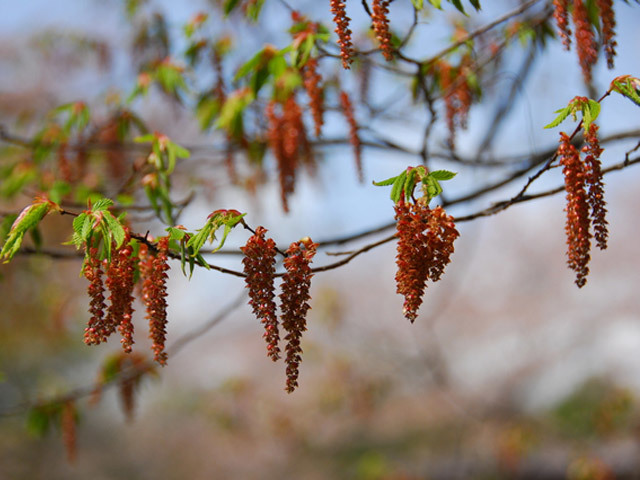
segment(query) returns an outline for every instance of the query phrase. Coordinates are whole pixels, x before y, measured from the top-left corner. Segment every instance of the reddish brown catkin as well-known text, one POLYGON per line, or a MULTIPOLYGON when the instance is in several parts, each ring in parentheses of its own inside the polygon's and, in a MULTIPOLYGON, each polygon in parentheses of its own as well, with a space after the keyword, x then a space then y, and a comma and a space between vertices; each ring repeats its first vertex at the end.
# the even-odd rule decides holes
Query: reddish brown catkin
POLYGON ((285 149, 285 140, 284 136, 285 128, 285 124, 283 117, 279 117, 275 111, 276 103, 272 101, 267 104, 265 111, 265 115, 268 123, 267 138, 269 146, 276 160, 278 168, 282 204, 285 212, 289 212, 288 199, 289 195, 293 193, 295 184, 296 160, 295 156, 290 156, 291 145, 290 147, 291 139, 286 140, 289 142, 288 149, 285 149))
POLYGON ((66 452, 68 462, 71 463, 75 461, 77 453, 76 419, 76 408, 73 401, 69 400, 64 403, 61 413, 60 422, 62 437, 66 452))
POLYGON ((285 133, 283 141, 285 151, 291 156, 292 162, 296 168, 299 163, 301 157, 312 172, 315 168, 313 155, 311 145, 308 138, 301 108, 298 104, 293 93, 286 101, 283 108, 283 118, 285 133))
POLYGON ((560 163, 563 167, 567 203, 566 208, 567 219, 565 229, 567 237, 567 246, 568 266, 577 273, 575 283, 580 287, 584 286, 589 272, 588 264, 590 259, 591 236, 588 198, 585 190, 586 176, 585 168, 580 158, 579 152, 573 145, 569 136, 561 132, 560 144, 557 153, 560 163))
POLYGON ((428 221, 428 225, 427 244, 431 247, 432 255, 429 266, 428 277, 431 281, 435 282, 439 280, 444 272, 445 267, 450 263, 450 258, 454 251, 453 243, 459 235, 454 223, 452 216, 446 214, 445 210, 440 206, 431 209, 428 221))
POLYGON ((300 344, 302 334, 306 329, 306 315, 311 306, 307 303, 310 299, 309 291, 312 276, 310 264, 316 252, 317 245, 307 237, 297 242, 292 243, 286 253, 284 264, 286 271, 283 277, 280 297, 282 326, 287 333, 285 337, 286 343, 286 392, 292 393, 298 385, 299 367, 302 351, 300 344))
POLYGON ((110 293, 110 305, 107 312, 107 325, 117 326, 122 336, 121 342, 123 349, 126 353, 130 353, 134 342, 133 337, 134 330, 132 319, 134 310, 132 305, 134 300, 133 296, 135 265, 135 261, 132 255, 133 250, 129 244, 130 238, 128 232, 122 245, 119 249, 113 248, 112 258, 107 271, 107 279, 106 283, 110 293))
POLYGON ((135 391, 140 382, 142 377, 148 370, 145 364, 145 358, 141 355, 135 352, 130 355, 121 355, 118 359, 117 367, 119 376, 118 391, 124 415, 128 421, 132 421, 135 409, 135 391))
POLYGON ((159 364, 164 366, 167 362, 167 355, 165 348, 167 317, 167 289, 166 284, 168 276, 167 271, 171 268, 168 264, 168 237, 161 237, 157 243, 157 255, 150 255, 147 251, 141 263, 141 276, 143 276, 143 298, 146 308, 146 318, 149 323, 149 337, 152 341, 152 350, 154 354, 154 360, 159 364))
POLYGON ((576 41, 576 48, 585 83, 590 84, 592 80, 592 68, 597 60, 597 45, 594 32, 588 16, 587 8, 583 0, 574 0, 573 17, 576 41))
POLYGON ((349 130, 350 142, 353 148, 356 168, 358 178, 361 183, 364 181, 364 177, 362 161, 362 145, 358 133, 358 125, 355 118, 355 114, 353 106, 348 95, 345 91, 341 91, 340 96, 341 106, 345 117, 349 126, 349 130))
POLYGON ((440 87, 445 104, 447 124, 449 132, 449 147, 455 149, 455 136, 457 128, 466 128, 468 114, 472 101, 472 93, 467 79, 464 73, 467 61, 463 61, 459 67, 455 68, 447 62, 443 60, 438 63, 438 72, 440 80, 440 87))
POLYGON ((264 337, 267 344, 267 354, 274 362, 280 358, 278 320, 276 311, 275 294, 275 259, 276 253, 275 242, 270 238, 264 238, 267 230, 260 225, 241 249, 245 256, 243 262, 246 286, 249 290, 250 304, 256 317, 264 326, 264 337))
POLYGON ((331 0, 330 4, 331 8, 331 12, 334 16, 333 20, 336 26, 335 31, 338 35, 338 44, 340 47, 340 53, 342 60, 343 69, 349 69, 354 51, 351 37, 352 33, 349 27, 350 18, 346 16, 346 0, 331 0))
POLYGON ((425 270, 426 254, 422 233, 424 226, 420 220, 415 218, 410 204, 402 201, 395 205, 396 234, 398 238, 396 262, 397 266, 397 272, 395 278, 397 286, 397 292, 404 297, 403 315, 413 323, 417 317, 417 312, 422 302, 427 274, 425 270))
POLYGON ((396 263, 398 268, 396 275, 397 292, 404 297, 403 315, 413 323, 417 317, 417 313, 421 304, 427 281, 438 281, 441 277, 446 266, 450 261, 450 257, 454 250, 453 243, 459 235, 452 218, 439 206, 432 210, 423 203, 411 204, 401 201, 395 206, 397 226, 396 224, 398 241, 396 263))
POLYGON ((604 190, 603 175, 601 169, 600 157, 603 150, 600 146, 599 140, 597 134, 598 126, 592 122, 585 137, 586 145, 582 148, 586 155, 585 159, 586 171, 586 182, 588 185, 588 199, 591 215, 591 220, 594 232, 594 238, 598 247, 603 250, 607 248, 608 230, 606 216, 606 203, 604 199, 604 190))
POLYGON ((372 7, 372 13, 371 17, 373 29, 380 44, 380 48, 386 60, 389 61, 393 60, 394 56, 394 51, 391 42, 392 37, 389 28, 389 24, 388 15, 389 11, 388 7, 391 2, 388 0, 373 0, 372 7))
POLYGON ((602 41, 607 61, 607 65, 609 69, 614 68, 614 58, 616 54, 615 47, 618 45, 614 38, 615 36, 615 25, 616 27, 615 14, 613 8, 613 0, 597 0, 597 3, 599 10, 602 23, 602 41))
POLYGON ((97 248, 91 247, 85 263, 83 272, 85 277, 91 283, 88 287, 88 294, 90 298, 90 303, 89 312, 91 316, 84 333, 84 342, 88 345, 96 345, 106 341, 107 337, 113 330, 110 331, 105 324, 105 311, 106 307, 104 294, 105 290, 102 278, 103 274, 97 248))
POLYGON ((314 122, 314 133, 316 137, 320 137, 322 127, 324 122, 323 117, 324 113, 323 92, 321 86, 322 78, 317 70, 318 68, 317 59, 313 58, 308 60, 303 69, 304 79, 304 86, 310 101, 309 105, 314 122))
POLYGON ((569 0, 554 0, 553 3, 554 7, 554 11, 553 15, 556 22, 562 43, 565 50, 569 50, 571 43, 571 32, 569 24, 569 14, 568 12, 569 0))

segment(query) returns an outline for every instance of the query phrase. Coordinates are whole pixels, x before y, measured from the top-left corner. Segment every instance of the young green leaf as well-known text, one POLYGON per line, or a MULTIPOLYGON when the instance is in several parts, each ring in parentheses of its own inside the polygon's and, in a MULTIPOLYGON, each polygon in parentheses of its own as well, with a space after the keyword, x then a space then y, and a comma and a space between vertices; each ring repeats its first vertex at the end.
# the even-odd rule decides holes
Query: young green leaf
POLYGON ((180 241, 184 239, 187 234, 188 233, 180 228, 173 227, 169 227, 165 230, 169 233, 169 236, 170 240, 176 241, 180 241))
POLYGON ((49 430, 52 418, 52 411, 50 408, 40 407, 34 407, 27 413, 27 429, 33 436, 41 437, 45 435, 49 430))
POLYGON ((106 226, 109 232, 109 237, 113 239, 115 243, 116 248, 120 248, 124 241, 125 237, 125 233, 124 229, 120 223, 109 211, 104 213, 103 218, 106 224, 106 226))
POLYGON ((0 252, 0 259, 4 259, 4 263, 9 262, 18 251, 22 243, 25 234, 30 230, 36 227, 40 221, 44 218, 55 205, 54 203, 44 199, 39 199, 33 204, 23 209, 14 222, 10 230, 6 240, 0 252))
POLYGON ((393 185, 396 180, 399 177, 395 176, 379 182, 372 181, 373 185, 378 186, 386 186, 393 185))
POLYGON ((406 169, 401 174, 397 176, 393 184, 391 192, 390 197, 394 204, 399 202, 403 195, 404 191, 404 186, 407 174, 406 169))
POLYGON ((113 205, 113 201, 109 198, 103 197, 93 203, 91 210, 94 212, 102 211, 106 211, 107 209, 113 205))
POLYGON ((560 114, 556 117, 557 118, 543 128, 547 129, 552 128, 553 128, 559 125, 560 124, 571 114, 572 110, 571 105, 566 107, 558 110, 554 112, 560 114))
POLYGON ((224 5, 224 12, 225 16, 227 16, 238 6, 239 2, 239 0, 226 0, 226 1, 224 5))
POLYGON ((453 178, 457 175, 457 173, 446 170, 438 170, 434 171, 430 171, 429 176, 439 181, 444 181, 449 180, 453 178))
POLYGON ((407 201, 411 198, 416 184, 418 180, 417 173, 416 169, 412 169, 408 171, 404 187, 404 196, 407 201))

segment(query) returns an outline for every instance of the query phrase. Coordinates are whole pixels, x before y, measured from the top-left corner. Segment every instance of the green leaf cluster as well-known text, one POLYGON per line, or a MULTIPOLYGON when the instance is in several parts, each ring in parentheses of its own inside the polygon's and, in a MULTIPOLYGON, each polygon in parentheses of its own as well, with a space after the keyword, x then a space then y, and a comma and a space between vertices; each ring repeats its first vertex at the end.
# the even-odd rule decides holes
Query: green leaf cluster
POLYGON ((261 89, 272 77, 276 80, 287 70, 287 63, 284 55, 291 49, 288 47, 279 51, 274 45, 267 45, 239 68, 234 78, 235 82, 249 76, 248 86, 253 94, 255 99, 261 89))
MULTIPOLYGON (((232 93, 223 104, 220 110, 215 126, 224 130, 233 138, 241 138, 243 134, 243 114, 245 110, 255 99, 255 93, 249 88, 243 88, 232 93)), ((218 106, 210 103, 209 105, 203 105, 203 116, 203 120, 210 121, 207 117, 217 115, 216 110, 218 106)))
POLYGON ((295 23, 289 31, 294 37, 294 41, 291 46, 290 50, 291 52, 290 57, 292 65, 298 68, 304 66, 311 56, 316 54, 314 51, 315 42, 326 43, 330 40, 330 31, 324 26, 320 24, 313 25, 308 19, 304 18, 300 21, 295 23))
POLYGON ((151 84, 155 81, 164 92, 174 97, 178 98, 181 91, 187 91, 188 89, 185 79, 183 67, 167 59, 165 59, 149 71, 140 74, 136 85, 127 99, 127 103, 130 103, 138 97, 146 95, 151 84))
POLYGON ((90 117, 90 112, 88 106, 83 102, 74 102, 72 103, 65 104, 56 108, 51 112, 52 116, 63 116, 67 118, 62 124, 62 130, 67 138, 73 130, 82 131, 88 125, 90 117))
POLYGON ((417 167, 409 167, 397 176, 378 182, 372 183, 377 186, 392 186, 390 197, 393 202, 397 203, 403 200, 407 201, 411 200, 416 186, 420 183, 423 197, 428 204, 432 199, 440 194, 443 190, 439 182, 449 180, 455 177, 456 173, 445 170, 439 170, 428 172, 424 166, 417 167))
POLYGON ((152 151, 146 161, 154 168, 154 173, 149 174, 143 181, 143 185, 148 198, 157 216, 162 220, 171 225, 175 224, 173 211, 174 207, 169 194, 171 186, 170 176, 175 168, 178 158, 187 158, 191 155, 188 150, 174 142, 165 135, 157 132, 137 137, 133 140, 138 143, 151 143, 152 147, 152 151))
POLYGON ((222 237, 219 243, 211 252, 214 253, 222 248, 231 230, 238 224, 243 222, 243 217, 247 214, 243 214, 235 210, 223 210, 217 210, 210 214, 204 226, 195 233, 188 232, 184 227, 180 226, 170 227, 166 229, 169 235, 169 239, 175 249, 180 251, 181 269, 186 276, 186 265, 189 264, 189 278, 192 274, 196 264, 200 265, 208 269, 210 268, 206 261, 202 256, 200 252, 206 242, 216 242, 216 233, 223 227, 222 237))
POLYGON ((181 226, 169 227, 166 229, 169 234, 170 245, 176 250, 180 251, 181 271, 186 277, 186 272, 185 268, 188 262, 189 268, 189 278, 192 276, 196 263, 208 269, 210 269, 208 264, 201 254, 195 251, 192 246, 188 246, 188 242, 192 238, 193 234, 187 231, 181 226))
POLYGON ((594 100, 583 97, 576 97, 570 101, 567 107, 555 111, 558 115, 553 121, 544 127, 546 129, 555 127, 559 125, 570 115, 571 115, 575 121, 579 112, 582 116, 582 125, 585 131, 588 131, 591 124, 595 121, 599 114, 601 109, 600 103, 594 100))
POLYGON ((216 239, 216 232, 222 227, 224 227, 222 237, 217 247, 212 250, 212 253, 216 252, 223 246, 226 239, 231 230, 239 223, 243 221, 242 219, 246 214, 241 213, 236 210, 228 210, 225 209, 212 212, 209 216, 205 225, 197 231, 198 233, 190 238, 187 243, 187 246, 192 248, 197 255, 207 241, 214 242, 216 239))
POLYGON ((111 259, 112 247, 117 249, 121 247, 125 238, 125 231, 120 218, 116 218, 108 209, 113 205, 113 201, 107 198, 101 198, 93 204, 93 206, 76 217, 73 222, 73 235, 70 243, 74 244, 78 249, 86 246, 86 255, 89 255, 89 246, 95 246, 101 242, 102 245, 101 258, 111 259))
MULTIPOLYGON (((245 10, 245 16, 249 19, 254 22, 258 20, 261 11, 265 0, 256 0, 248 3, 245 10)), ((225 0, 224 7, 224 13, 227 17, 236 7, 240 5, 240 0, 225 0)))
POLYGON ((634 102, 635 104, 640 106, 640 79, 627 75, 626 75, 615 78, 611 83, 610 90, 618 93, 634 102))

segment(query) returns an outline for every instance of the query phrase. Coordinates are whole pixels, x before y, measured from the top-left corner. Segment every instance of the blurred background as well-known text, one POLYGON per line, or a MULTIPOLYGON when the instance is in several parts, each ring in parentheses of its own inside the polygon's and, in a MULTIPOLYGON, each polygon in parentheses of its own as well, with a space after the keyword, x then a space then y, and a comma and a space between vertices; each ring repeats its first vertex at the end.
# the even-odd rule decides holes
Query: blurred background
MULTIPOLYGON (((638 169, 634 166, 605 176, 610 237, 608 250, 593 252, 587 285, 579 290, 565 261, 564 200, 562 193, 514 206, 499 214, 461 223, 452 261, 441 281, 428 287, 417 321, 412 325, 402 317, 402 298, 395 293, 395 243, 385 243, 337 269, 314 276, 299 388, 292 395, 284 392, 284 365, 267 359, 261 327, 247 307, 243 279, 197 269, 189 281, 173 261, 169 284, 168 366, 143 377, 128 408, 118 387, 105 389, 100 398, 85 394, 119 349, 118 341, 89 349, 81 340, 87 316, 86 280, 79 275, 82 259, 61 246, 69 237, 69 218, 48 216, 41 227, 45 246, 61 255, 22 255, 0 269, 0 479, 214 478, 273 479, 561 478, 580 479, 640 478, 640 274, 638 169), (31 406, 79 391, 76 459, 69 463, 59 426, 41 429, 31 406)), ((3 131, 27 138, 35 134, 48 111, 65 102, 86 101, 98 118, 129 94, 141 65, 167 35, 166 55, 179 55, 187 46, 181 28, 200 11, 208 12, 212 35, 228 35, 235 50, 226 63, 230 75, 266 41, 284 48, 290 41, 282 19, 287 10, 279 1, 266 1, 259 28, 235 14, 223 22, 220 1, 140 2, 134 15, 127 14, 137 1, 27 1, 19 3, 0 2, 0 121, 3 131)), ((289 215, 283 215, 272 161, 267 155, 259 175, 238 159, 241 183, 230 184, 224 170, 224 136, 201 129, 186 102, 155 91, 133 105, 150 129, 161 131, 193 153, 177 167, 176 199, 197 193, 181 214, 180 222, 195 231, 213 209, 234 208, 246 213, 250 226, 264 225, 280 246, 307 235, 317 241, 358 233, 394 221, 387 190, 370 185, 420 161, 419 157, 372 147, 364 152, 365 182, 358 183, 349 145, 321 146, 317 176, 299 179, 289 215)), ((515 84, 517 94, 490 146, 481 153, 494 159, 554 150, 559 130, 542 129, 573 96, 586 94, 576 56, 553 41, 524 69, 527 44, 509 50, 488 77, 483 103, 471 109, 469 130, 457 134, 460 157, 475 158, 496 105, 515 84)), ((377 133, 409 150, 420 150, 424 120, 419 109, 406 114, 406 83, 383 72, 371 80, 370 102, 387 110, 370 122, 363 106, 356 111, 366 140, 377 133)), ((464 18, 449 5, 424 17, 409 48, 423 58, 447 45, 453 24, 473 29, 518 6, 516 1, 483 2, 483 12, 464 18)), ((607 71, 600 61, 595 71, 597 99, 617 74, 638 75, 639 7, 616 1, 618 48, 615 71, 607 71)), ((460 172, 444 191, 452 199, 501 177, 499 171, 439 158, 434 166, 460 172)), ((605 101, 599 123, 604 136, 639 128, 639 108, 619 96, 605 101)), ((467 215, 516 194, 526 178, 447 211, 456 216, 467 215)), ((357 91, 364 67, 355 64, 353 76, 328 63, 323 75, 357 91)), ((294 7, 333 30, 328 4, 300 0, 294 7)), ((618 163, 638 141, 638 136, 605 145, 604 165, 618 163)), ((336 260, 328 253, 358 248, 393 232, 386 232, 317 253, 318 266, 336 260)), ((20 211, 31 199, 2 187, 1 213, 20 211)), ((348 6, 358 41, 367 42, 367 14, 354 2, 348 6)), ((411 23, 410 2, 395 2, 391 9, 392 26, 400 31, 411 23)), ((336 138, 346 128, 336 108, 328 112, 325 138, 336 138)), ((137 232, 161 235, 163 226, 144 214, 132 220, 137 232)), ((240 270, 241 256, 225 253, 207 257, 212 263, 240 270)), ((560 172, 554 170, 535 185, 539 192, 562 184, 560 172)), ((224 250, 238 249, 249 235, 235 230, 224 250)), ((3 169, 16 154, 15 145, 1 142, 3 169)), ((433 148, 442 152, 447 130, 437 126, 433 148)), ((211 82, 211 75, 190 69, 194 84, 211 82)), ((136 337, 136 351, 146 355, 148 344, 143 332, 136 337)))

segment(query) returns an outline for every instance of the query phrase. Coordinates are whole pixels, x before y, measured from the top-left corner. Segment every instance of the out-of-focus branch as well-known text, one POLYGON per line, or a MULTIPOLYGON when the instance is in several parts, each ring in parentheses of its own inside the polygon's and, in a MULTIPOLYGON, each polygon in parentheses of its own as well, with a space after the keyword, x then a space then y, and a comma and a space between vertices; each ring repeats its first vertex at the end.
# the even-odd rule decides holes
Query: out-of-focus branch
MULTIPOLYGON (((123 369, 108 382, 97 381, 87 385, 76 388, 62 394, 34 401, 28 401, 7 409, 0 411, 0 417, 8 417, 22 414, 30 409, 50 405, 62 404, 91 396, 97 390, 102 391, 116 386, 121 382, 134 379, 154 369, 157 365, 150 359, 143 363, 123 369)), ((186 346, 201 337, 224 320, 243 304, 246 294, 243 290, 240 295, 209 320, 191 331, 186 333, 177 339, 166 351, 173 358, 186 346)))

